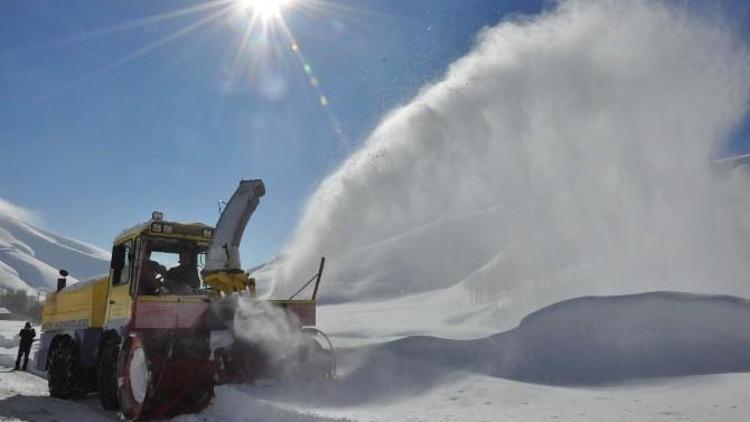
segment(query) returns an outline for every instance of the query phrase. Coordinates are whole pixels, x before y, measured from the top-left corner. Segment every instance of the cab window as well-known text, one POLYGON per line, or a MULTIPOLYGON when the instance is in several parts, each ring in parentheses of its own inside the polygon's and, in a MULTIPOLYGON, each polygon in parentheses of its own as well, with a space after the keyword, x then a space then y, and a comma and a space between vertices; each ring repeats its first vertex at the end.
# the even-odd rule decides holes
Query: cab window
POLYGON ((139 295, 156 295, 163 294, 182 295, 199 294, 203 286, 200 270, 205 264, 205 255, 207 246, 180 239, 160 238, 147 238, 144 242, 143 262, 139 282, 139 295))
POLYGON ((131 278, 133 258, 134 260, 133 244, 131 240, 127 242, 113 247, 112 256, 112 284, 114 285, 127 284, 131 278))

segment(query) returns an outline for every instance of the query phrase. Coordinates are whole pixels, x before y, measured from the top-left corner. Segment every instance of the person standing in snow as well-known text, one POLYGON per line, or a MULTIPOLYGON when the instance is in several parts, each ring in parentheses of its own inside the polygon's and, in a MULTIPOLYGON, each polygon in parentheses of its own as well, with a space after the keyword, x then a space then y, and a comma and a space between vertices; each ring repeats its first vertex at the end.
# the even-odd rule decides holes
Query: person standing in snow
POLYGON ((27 368, 29 355, 32 344, 36 335, 36 333, 30 322, 26 322, 24 328, 20 330, 19 336, 20 340, 19 348, 16 362, 15 369, 19 371, 19 367, 22 355, 24 356, 23 370, 25 371, 27 368))

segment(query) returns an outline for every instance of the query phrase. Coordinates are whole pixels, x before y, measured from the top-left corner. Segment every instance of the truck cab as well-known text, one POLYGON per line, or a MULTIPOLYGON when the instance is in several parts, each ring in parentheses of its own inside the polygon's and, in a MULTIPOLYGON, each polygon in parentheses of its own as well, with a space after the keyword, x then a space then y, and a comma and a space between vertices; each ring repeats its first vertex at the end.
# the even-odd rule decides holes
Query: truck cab
MULTIPOLYGON (((126 230, 115 239, 112 251, 111 268, 104 328, 119 330, 131 323, 136 298, 148 303, 163 300, 169 296, 182 297, 182 301, 201 300, 197 297, 189 298, 191 296, 211 296, 217 293, 203 282, 201 271, 205 265, 206 254, 213 234, 213 227, 200 223, 186 224, 163 220, 160 213, 154 213, 153 219, 126 230)), ((254 297, 254 284, 251 278, 246 278, 247 288, 253 287, 250 292, 254 297)))

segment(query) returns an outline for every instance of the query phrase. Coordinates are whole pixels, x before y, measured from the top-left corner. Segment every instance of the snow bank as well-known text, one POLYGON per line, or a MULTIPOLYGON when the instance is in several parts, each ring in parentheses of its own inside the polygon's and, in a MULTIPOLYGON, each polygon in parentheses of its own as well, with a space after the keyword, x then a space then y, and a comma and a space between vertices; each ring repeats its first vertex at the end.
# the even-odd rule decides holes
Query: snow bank
MULTIPOLYGON (((534 280, 551 279, 572 268, 585 268, 604 294, 663 289, 715 293, 748 294, 748 236, 737 197, 747 197, 747 177, 742 184, 728 184, 711 170, 710 161, 716 149, 746 112, 750 90, 750 59, 747 48, 730 33, 730 25, 697 17, 674 2, 565 0, 541 16, 505 22, 480 34, 474 50, 452 65, 442 80, 425 89, 413 101, 389 114, 360 149, 322 183, 313 195, 273 277, 279 297, 296 287, 315 270, 318 256, 328 256, 322 299, 334 301, 364 300, 448 287, 471 276, 471 286, 491 299, 534 280)), ((593 293, 573 286, 566 297, 593 293)))
POLYGON ((582 297, 558 303, 528 315, 516 329, 477 340, 449 340, 430 337, 410 337, 374 348, 365 364, 346 379, 352 386, 382 380, 384 385, 423 385, 425 379, 443 374, 448 370, 465 370, 492 376, 537 383, 570 385, 614 382, 631 379, 750 371, 750 359, 747 352, 750 348, 750 301, 730 296, 711 296, 664 292, 606 297, 582 297))

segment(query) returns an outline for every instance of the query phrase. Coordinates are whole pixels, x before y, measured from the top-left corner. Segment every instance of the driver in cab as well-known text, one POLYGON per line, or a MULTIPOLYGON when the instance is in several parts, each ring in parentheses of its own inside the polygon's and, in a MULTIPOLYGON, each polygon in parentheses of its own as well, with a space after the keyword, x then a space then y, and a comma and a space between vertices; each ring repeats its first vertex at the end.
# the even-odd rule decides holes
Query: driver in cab
POLYGON ((166 274, 167 283, 169 290, 178 293, 188 293, 195 289, 200 289, 201 282, 198 273, 196 253, 190 250, 186 249, 180 251, 179 258, 179 265, 169 269, 166 274))
POLYGON ((157 295, 164 291, 163 290, 161 280, 163 280, 167 272, 165 267, 156 261, 150 259, 152 249, 150 245, 146 247, 144 261, 140 276, 140 294, 145 295, 157 295))
POLYGON ((152 248, 147 246, 140 282, 141 290, 142 295, 175 294, 187 294, 191 293, 193 289, 199 289, 201 282, 198 274, 196 254, 190 250, 180 250, 179 265, 171 268, 167 271, 165 267, 156 261, 150 259, 152 248))

